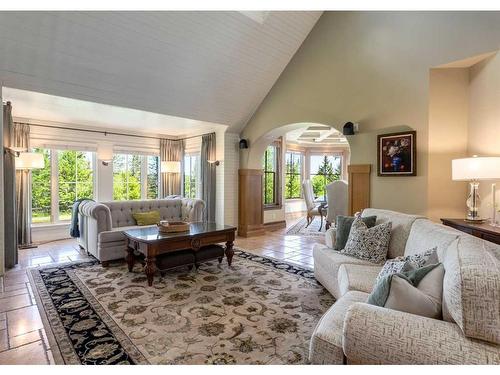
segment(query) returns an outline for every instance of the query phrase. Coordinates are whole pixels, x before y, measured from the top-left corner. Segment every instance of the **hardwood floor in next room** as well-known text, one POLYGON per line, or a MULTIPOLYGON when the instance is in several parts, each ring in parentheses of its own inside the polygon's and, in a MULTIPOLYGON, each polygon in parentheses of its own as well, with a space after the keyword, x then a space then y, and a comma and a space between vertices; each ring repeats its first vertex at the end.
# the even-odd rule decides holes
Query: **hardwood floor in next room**
MULTIPOLYGON (((78 246, 75 239, 68 239, 43 244, 34 249, 19 250, 19 264, 14 268, 7 271, 5 276, 0 278, 0 365, 7 364, 54 364, 50 345, 47 339, 26 272, 27 268, 67 262, 91 258, 78 246)), ((235 242, 235 247, 252 253, 285 261, 300 266, 309 268, 313 267, 312 248, 314 243, 324 242, 323 237, 311 238, 307 237, 286 235, 286 229, 274 230, 261 236, 249 238, 238 237, 235 242)), ((305 214, 299 213, 287 215, 287 228, 296 223, 305 214)))

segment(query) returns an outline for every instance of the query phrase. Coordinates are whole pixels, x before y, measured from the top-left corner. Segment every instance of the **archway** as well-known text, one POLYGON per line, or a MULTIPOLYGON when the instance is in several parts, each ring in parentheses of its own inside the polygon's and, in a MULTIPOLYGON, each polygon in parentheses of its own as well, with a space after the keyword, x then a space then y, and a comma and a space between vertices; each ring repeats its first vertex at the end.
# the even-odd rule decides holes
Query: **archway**
POLYGON ((280 126, 271 130, 249 144, 249 149, 243 151, 240 158, 239 188, 239 229, 240 235, 247 236, 264 233, 265 228, 280 228, 286 225, 285 212, 305 210, 305 205, 303 196, 293 197, 285 189, 286 174, 286 165, 294 152, 300 154, 301 162, 301 172, 298 178, 300 187, 303 179, 311 177, 311 161, 313 157, 317 159, 320 155, 332 155, 331 158, 340 158, 340 178, 347 179, 347 166, 350 156, 350 148, 349 141, 341 133, 342 126, 312 122, 300 122, 280 126), (273 177, 273 183, 277 183, 276 200, 264 207, 263 180, 264 172, 262 168, 263 158, 268 147, 280 139, 281 144, 280 151, 281 167, 277 176, 273 177), (321 134, 321 139, 313 139, 309 142, 303 141, 290 145, 290 134, 298 135, 297 140, 302 133, 312 132, 316 130, 321 134), (335 146, 330 142, 341 137, 344 144, 335 146))

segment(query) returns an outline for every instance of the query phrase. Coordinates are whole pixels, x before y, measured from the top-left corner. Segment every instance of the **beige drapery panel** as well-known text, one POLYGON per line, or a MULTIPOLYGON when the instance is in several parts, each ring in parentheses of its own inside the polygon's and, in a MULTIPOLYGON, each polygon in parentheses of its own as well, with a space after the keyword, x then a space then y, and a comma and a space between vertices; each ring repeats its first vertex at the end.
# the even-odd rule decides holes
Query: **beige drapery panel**
MULTIPOLYGON (((25 246, 31 244, 31 170, 16 170, 16 202, 17 224, 17 230, 18 244, 21 246, 25 246)), ((23 149, 26 151, 30 151, 30 127, 28 124, 18 123, 14 123, 13 142, 14 147, 18 147, 23 149)))
POLYGON ((200 198, 204 200, 205 204, 204 220, 210 222, 215 222, 216 200, 216 167, 215 163, 209 163, 208 161, 216 161, 216 133, 212 133, 202 136, 200 172, 201 176, 201 188, 202 194, 200 198))
POLYGON ((161 186, 162 198, 163 198, 169 195, 182 195, 182 183, 184 152, 185 144, 184 140, 180 140, 160 139, 160 161, 179 161, 181 164, 181 173, 161 173, 161 186))

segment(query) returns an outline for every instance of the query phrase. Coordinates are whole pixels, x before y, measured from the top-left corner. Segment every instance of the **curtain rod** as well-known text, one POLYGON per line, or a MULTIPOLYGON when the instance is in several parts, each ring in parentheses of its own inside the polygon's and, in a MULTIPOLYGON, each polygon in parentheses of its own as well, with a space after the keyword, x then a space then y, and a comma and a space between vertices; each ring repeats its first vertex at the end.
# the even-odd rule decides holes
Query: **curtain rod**
POLYGON ((110 131, 103 131, 87 129, 83 129, 51 125, 45 125, 33 123, 28 123, 29 125, 41 127, 61 129, 66 130, 70 130, 86 132, 103 134, 104 136, 111 135, 115 135, 133 137, 145 138, 152 139, 156 139, 160 140, 163 139, 175 141, 176 140, 185 140, 193 138, 202 137, 202 136, 211 134, 216 132, 206 133, 199 135, 192 136, 174 139, 175 138, 155 137, 156 136, 139 135, 123 133, 110 131))

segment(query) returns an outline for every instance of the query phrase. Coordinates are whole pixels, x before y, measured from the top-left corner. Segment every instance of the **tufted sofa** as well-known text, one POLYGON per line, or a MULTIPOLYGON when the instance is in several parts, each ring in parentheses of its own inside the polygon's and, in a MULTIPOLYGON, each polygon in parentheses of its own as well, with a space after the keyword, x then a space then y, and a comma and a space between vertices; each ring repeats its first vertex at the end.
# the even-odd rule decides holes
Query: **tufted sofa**
POLYGON ((337 300, 318 322, 311 339, 309 358, 313 364, 340 364, 344 363, 363 364, 500 364, 500 246, 430 221, 423 217, 376 209, 365 209, 361 216, 377 215, 377 224, 391 220, 393 226, 388 258, 419 253, 437 246, 438 257, 445 269, 443 289, 443 320, 437 320, 371 305, 365 303, 375 283, 376 278, 382 266, 346 256, 331 248, 336 230, 330 229, 326 234, 326 245, 316 244, 313 250, 315 277, 337 300))
POLYGON ((191 222, 202 221, 205 204, 201 199, 175 198, 172 199, 142 200, 101 202, 85 201, 79 205, 79 219, 80 233, 79 244, 91 254, 101 261, 103 265, 112 260, 123 258, 126 250, 126 239, 122 231, 137 227, 132 213, 158 210, 162 220, 183 220, 191 222))

